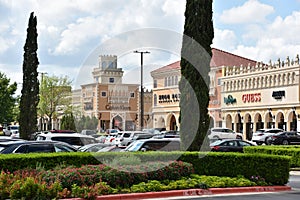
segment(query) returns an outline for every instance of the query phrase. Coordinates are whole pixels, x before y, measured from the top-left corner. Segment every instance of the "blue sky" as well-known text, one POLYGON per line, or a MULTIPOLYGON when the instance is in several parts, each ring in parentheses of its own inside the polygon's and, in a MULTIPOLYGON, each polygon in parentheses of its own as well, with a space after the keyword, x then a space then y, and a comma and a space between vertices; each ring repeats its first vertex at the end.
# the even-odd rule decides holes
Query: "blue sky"
MULTIPOLYGON (((119 57, 117 65, 128 72, 124 82, 139 83, 138 74, 140 61, 138 56, 132 53, 135 49, 129 49, 132 47, 136 48, 140 44, 141 49, 151 49, 151 54, 145 56, 144 62, 147 66, 145 72, 146 79, 151 86, 149 71, 180 59, 177 53, 167 48, 161 48, 160 44, 151 46, 151 38, 137 38, 129 40, 139 30, 144 30, 148 28, 157 28, 168 31, 174 31, 174 35, 183 33, 185 0, 72 0, 45 0, 41 1, 31 0, 0 0, 0 71, 13 81, 22 82, 23 47, 25 43, 27 25, 30 12, 34 12, 37 17, 38 39, 39 46, 38 55, 40 63, 38 71, 48 73, 48 75, 67 76, 77 85, 94 82, 91 78, 91 70, 98 65, 97 57, 99 53, 108 54, 114 54, 116 49, 123 49, 124 52, 116 51, 119 57), (114 49, 97 51, 101 47, 114 40, 114 49), (147 46, 143 40, 148 40, 147 46), (84 68, 87 64, 90 68, 84 68), (128 41, 123 40, 125 37, 128 41)), ((215 32, 213 47, 255 60, 267 62, 271 59, 275 62, 278 58, 285 59, 288 55, 292 60, 300 51, 300 0, 213 0, 213 17, 215 32)), ((180 41, 175 40, 171 41, 180 45, 180 41)), ((164 40, 160 43, 169 42, 164 40)))

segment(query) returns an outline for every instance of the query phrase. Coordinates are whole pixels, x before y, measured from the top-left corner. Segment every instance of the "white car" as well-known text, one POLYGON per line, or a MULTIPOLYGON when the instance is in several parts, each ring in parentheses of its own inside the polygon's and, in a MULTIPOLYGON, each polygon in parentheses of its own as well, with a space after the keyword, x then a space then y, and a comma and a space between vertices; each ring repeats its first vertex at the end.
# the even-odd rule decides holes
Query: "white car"
POLYGON ((208 137, 210 140, 223 139, 242 139, 243 136, 242 133, 238 133, 228 128, 212 128, 209 130, 208 137))
POLYGON ((283 132, 285 130, 281 129, 274 128, 272 129, 259 129, 255 132, 253 133, 252 142, 254 142, 258 145, 260 145, 264 143, 267 145, 269 144, 268 141, 269 141, 268 139, 273 135, 277 133, 283 132))
POLYGON ((42 133, 38 135, 36 139, 38 141, 59 141, 67 143, 76 147, 77 148, 78 148, 85 145, 98 142, 94 137, 77 133, 42 133))
POLYGON ((19 125, 10 125, 5 129, 3 131, 4 135, 8 136, 12 136, 10 135, 15 134, 19 132, 19 125))
POLYGON ((127 146, 131 143, 132 143, 134 137, 138 135, 145 134, 149 134, 148 132, 140 131, 124 131, 120 132, 123 134, 120 137, 120 145, 123 146, 127 146))

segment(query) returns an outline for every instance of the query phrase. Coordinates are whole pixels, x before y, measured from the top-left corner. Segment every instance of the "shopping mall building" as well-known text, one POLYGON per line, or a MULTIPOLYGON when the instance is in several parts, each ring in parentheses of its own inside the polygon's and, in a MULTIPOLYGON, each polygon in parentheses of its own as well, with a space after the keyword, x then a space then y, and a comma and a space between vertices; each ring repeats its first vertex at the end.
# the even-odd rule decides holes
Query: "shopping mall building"
POLYGON ((92 117, 96 116, 99 120, 98 130, 112 129, 129 130, 140 130, 140 120, 144 120, 143 124, 145 129, 152 127, 152 119, 151 115, 152 103, 152 91, 144 91, 143 100, 144 98, 144 115, 141 119, 140 112, 140 99, 139 84, 126 84, 122 82, 123 75, 124 71, 120 68, 117 67, 117 56, 111 55, 99 55, 99 65, 93 69, 92 73, 93 77, 93 83, 81 85, 81 88, 72 91, 72 98, 73 106, 78 108, 83 115, 92 117))
POLYGON ((300 68, 299 61, 299 56, 292 60, 288 57, 282 61, 279 59, 275 62, 271 62, 267 64, 262 63, 258 63, 254 65, 248 65, 222 66, 222 77, 220 77, 220 81, 222 84, 221 97, 222 101, 221 105, 223 126, 234 129, 235 131, 242 132, 247 140, 252 137, 252 133, 261 128, 280 128, 288 131, 293 130, 299 130, 300 127, 299 122, 300 118, 299 111, 300 100, 299 91, 299 72, 300 68))
MULTIPOLYGON (((299 72, 300 68, 298 55, 293 61, 288 58, 284 61, 279 60, 275 63, 264 64, 227 52, 213 48, 211 53, 213 54, 210 65, 210 80, 209 91, 210 99, 208 111, 211 118, 211 127, 226 127, 234 130, 243 133, 245 139, 251 139, 252 133, 261 128, 281 128, 285 130, 297 130, 300 116, 297 111, 300 105, 299 86, 299 72)), ((178 82, 181 78, 180 65, 180 61, 176 62, 160 68, 151 72, 153 79, 153 124, 155 128, 165 128, 168 130, 176 130, 180 129, 179 118, 179 107, 180 93, 178 87, 178 82)))
MULTIPOLYGON (((245 139, 250 139, 255 131, 260 128, 281 128, 285 130, 300 130, 300 115, 299 111, 300 100, 299 73, 300 67, 298 55, 295 59, 286 58, 284 61, 279 60, 275 62, 266 64, 242 57, 228 52, 213 48, 209 74, 210 80, 209 91, 210 99, 208 111, 211 118, 211 127, 226 127, 243 133, 245 139)), ((144 91, 144 116, 140 117, 140 99, 139 84, 128 84, 122 83, 123 72, 121 68, 117 68, 117 56, 99 56, 99 57, 99 66, 94 68, 92 73, 94 79, 93 83, 82 85, 80 89, 73 91, 73 104, 81 108, 81 113, 87 116, 96 116, 99 120, 99 129, 118 128, 125 130, 139 130, 140 120, 144 120, 144 128, 153 128, 169 130, 180 130, 179 116, 180 110, 179 104, 180 98, 180 92, 178 86, 181 76, 180 65, 180 61, 175 62, 150 72, 153 79, 153 87, 152 91, 144 91)))

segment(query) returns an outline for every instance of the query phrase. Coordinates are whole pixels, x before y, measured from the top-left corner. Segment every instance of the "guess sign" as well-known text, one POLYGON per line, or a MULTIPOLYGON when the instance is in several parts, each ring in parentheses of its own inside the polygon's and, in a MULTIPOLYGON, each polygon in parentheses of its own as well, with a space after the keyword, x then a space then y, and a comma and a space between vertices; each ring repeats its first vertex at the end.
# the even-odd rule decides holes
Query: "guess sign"
POLYGON ((255 93, 253 94, 246 94, 242 95, 242 100, 244 103, 249 102, 260 102, 261 100, 261 93, 255 93))

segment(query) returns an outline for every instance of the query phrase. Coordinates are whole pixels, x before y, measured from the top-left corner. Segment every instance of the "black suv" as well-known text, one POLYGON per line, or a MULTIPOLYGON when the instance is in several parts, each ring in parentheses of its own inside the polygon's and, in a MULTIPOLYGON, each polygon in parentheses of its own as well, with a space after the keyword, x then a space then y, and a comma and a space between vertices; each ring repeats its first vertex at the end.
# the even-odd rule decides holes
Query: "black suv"
POLYGON ((0 153, 2 154, 17 153, 40 153, 45 152, 43 153, 62 152, 76 152, 77 150, 76 148, 68 144, 63 142, 53 141, 29 141, 23 140, 25 141, 16 141, 4 142, 0 142, 0 153))

